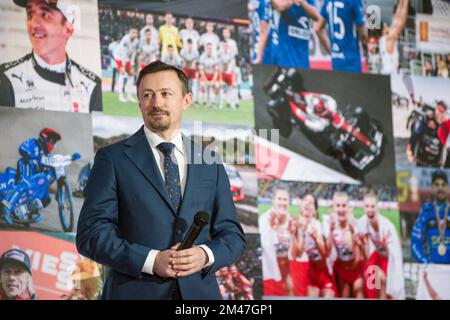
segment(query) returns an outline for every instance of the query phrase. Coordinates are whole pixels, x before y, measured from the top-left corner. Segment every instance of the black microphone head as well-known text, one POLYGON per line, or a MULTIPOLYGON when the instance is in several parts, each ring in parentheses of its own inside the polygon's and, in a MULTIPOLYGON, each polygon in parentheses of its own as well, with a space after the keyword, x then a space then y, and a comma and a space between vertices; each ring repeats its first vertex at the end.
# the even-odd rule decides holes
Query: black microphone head
POLYGON ((203 226, 209 223, 209 215, 208 213, 203 211, 198 211, 200 212, 197 212, 194 218, 194 224, 203 226))

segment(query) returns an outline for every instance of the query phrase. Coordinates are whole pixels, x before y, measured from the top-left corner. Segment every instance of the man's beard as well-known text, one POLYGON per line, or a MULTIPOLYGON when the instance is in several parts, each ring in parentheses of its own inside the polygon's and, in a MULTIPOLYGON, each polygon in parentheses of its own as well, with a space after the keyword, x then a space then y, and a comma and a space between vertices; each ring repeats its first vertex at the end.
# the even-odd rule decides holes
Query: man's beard
POLYGON ((448 196, 446 193, 442 194, 438 193, 437 198, 439 202, 445 202, 447 200, 447 196, 448 196))
POLYGON ((151 129, 156 132, 161 132, 166 130, 170 128, 171 121, 170 120, 169 115, 170 117, 170 112, 158 107, 153 107, 147 114, 148 124, 151 129), (157 113, 162 113, 167 116, 167 119, 165 119, 153 120, 153 115, 157 113))
POLYGON ((158 121, 151 121, 149 124, 150 128, 155 132, 162 132, 168 130, 170 127, 170 121, 164 122, 164 120, 160 120, 158 121))

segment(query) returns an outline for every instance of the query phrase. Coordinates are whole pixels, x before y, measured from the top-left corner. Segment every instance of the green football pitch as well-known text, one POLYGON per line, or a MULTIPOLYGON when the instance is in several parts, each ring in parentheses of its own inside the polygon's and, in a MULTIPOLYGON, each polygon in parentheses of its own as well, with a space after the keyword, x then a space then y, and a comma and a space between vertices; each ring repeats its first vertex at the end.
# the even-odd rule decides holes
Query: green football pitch
MULTIPOLYGON (((188 121, 201 121, 207 123, 213 123, 233 125, 242 125, 252 127, 254 127, 253 100, 240 100, 238 109, 231 109, 227 107, 220 109, 214 109, 202 107, 194 104, 189 108, 183 116, 183 120, 188 121)), ((106 92, 108 93, 103 93, 103 112, 108 115, 119 116, 129 116, 142 117, 137 103, 131 102, 121 103, 118 99, 118 94, 116 93, 106 92)))
MULTIPOLYGON (((394 225, 397 231, 398 235, 400 235, 400 219, 398 210, 390 209, 380 209, 380 213, 385 217, 389 219, 394 225)), ((323 216, 332 212, 332 207, 325 207, 319 206, 319 220, 322 221, 323 216)), ((299 214, 299 206, 295 206, 291 205, 289 208, 290 216, 297 218, 299 214)), ((356 219, 358 219, 363 216, 364 213, 362 208, 354 208, 353 213, 356 219)), ((258 208, 259 215, 260 215, 267 211, 272 205, 263 204, 265 205, 259 205, 258 208)))

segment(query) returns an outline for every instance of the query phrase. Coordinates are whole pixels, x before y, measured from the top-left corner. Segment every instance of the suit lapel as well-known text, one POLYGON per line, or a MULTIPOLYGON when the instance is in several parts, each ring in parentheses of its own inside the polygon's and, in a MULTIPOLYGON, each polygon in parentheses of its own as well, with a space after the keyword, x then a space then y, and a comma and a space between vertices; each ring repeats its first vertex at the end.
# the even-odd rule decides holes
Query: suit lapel
POLYGON ((141 129, 128 139, 125 144, 129 146, 124 152, 129 159, 151 184, 165 201, 170 208, 173 214, 177 215, 171 203, 168 191, 162 177, 152 151, 144 132, 143 127, 141 129))
POLYGON ((186 183, 182 200, 180 211, 180 216, 183 209, 189 207, 188 204, 191 198, 193 193, 196 192, 196 183, 199 179, 201 171, 202 157, 202 150, 201 145, 195 143, 189 138, 183 135, 183 142, 187 153, 186 157, 187 161, 187 174, 186 183))

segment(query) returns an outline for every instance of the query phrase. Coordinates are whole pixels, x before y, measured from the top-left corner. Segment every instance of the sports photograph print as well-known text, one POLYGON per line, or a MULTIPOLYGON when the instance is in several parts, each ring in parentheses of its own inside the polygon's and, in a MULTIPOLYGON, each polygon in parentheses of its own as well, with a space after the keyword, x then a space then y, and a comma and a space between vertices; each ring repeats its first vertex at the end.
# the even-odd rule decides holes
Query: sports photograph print
POLYGON ((50 111, 39 111, 27 109, 14 109, 0 106, 1 148, 2 152, 0 158, 0 229, 36 230, 58 232, 75 232, 83 199, 74 195, 78 188, 80 174, 93 156, 92 129, 91 118, 89 114, 50 111))
POLYGON ((257 131, 263 129, 279 129, 279 145, 292 151, 362 182, 395 185, 395 170, 389 76, 386 76, 288 68, 260 65, 254 67, 255 122, 257 131))
POLYGON ((395 198, 395 188, 382 185, 369 186, 346 184, 334 184, 265 180, 259 180, 260 193, 259 202, 259 225, 261 237, 264 295, 270 298, 280 296, 287 297, 292 299, 302 297, 317 298, 404 299, 403 268, 398 207, 395 198))
POLYGON ((85 113, 102 110, 102 103, 100 75, 100 51, 98 31, 98 13, 96 0, 10 0, 2 2, 0 13, 0 106, 5 106, 19 108, 29 108, 37 110, 64 111, 85 113))

